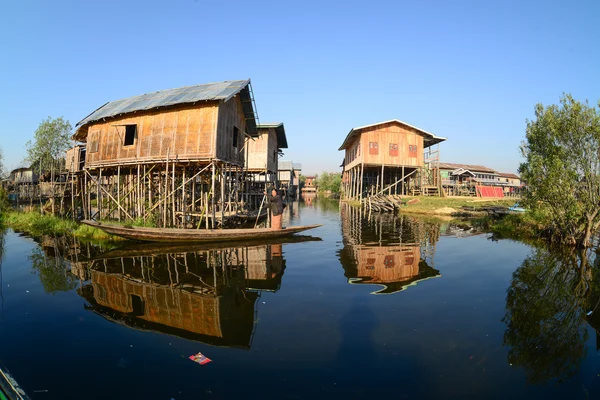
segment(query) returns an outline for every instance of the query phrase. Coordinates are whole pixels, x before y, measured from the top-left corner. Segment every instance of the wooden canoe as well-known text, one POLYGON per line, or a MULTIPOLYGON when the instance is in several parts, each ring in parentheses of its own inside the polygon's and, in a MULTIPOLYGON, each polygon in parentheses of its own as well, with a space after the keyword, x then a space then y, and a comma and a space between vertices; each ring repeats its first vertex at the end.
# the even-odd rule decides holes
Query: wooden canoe
POLYGON ((280 230, 273 230, 269 228, 245 229, 224 229, 214 230, 192 229, 165 228, 127 227, 121 225, 100 223, 92 220, 83 220, 82 223, 102 230, 110 234, 133 240, 156 242, 215 242, 265 239, 281 237, 323 226, 319 224, 303 226, 292 226, 284 228, 280 230))

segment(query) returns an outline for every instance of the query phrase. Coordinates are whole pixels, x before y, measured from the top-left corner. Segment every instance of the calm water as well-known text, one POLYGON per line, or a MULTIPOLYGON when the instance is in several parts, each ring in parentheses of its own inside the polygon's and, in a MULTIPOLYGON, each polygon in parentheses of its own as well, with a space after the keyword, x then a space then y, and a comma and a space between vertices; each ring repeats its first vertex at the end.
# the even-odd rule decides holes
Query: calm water
POLYGON ((34 240, 7 230, 4 235, 0 321, 0 359, 33 399, 215 399, 240 397, 265 399, 340 398, 370 398, 381 395, 397 398, 600 398, 600 357, 595 326, 600 328, 600 314, 585 315, 599 304, 597 269, 582 262, 575 254, 557 254, 509 240, 496 240, 485 234, 474 235, 446 225, 405 217, 381 216, 369 218, 334 202, 313 200, 309 203, 295 203, 287 209, 287 224, 325 224, 296 243, 238 244, 220 248, 135 246, 115 250, 77 242, 66 238, 34 240), (214 361, 206 365, 196 364, 187 358, 199 351, 214 361))

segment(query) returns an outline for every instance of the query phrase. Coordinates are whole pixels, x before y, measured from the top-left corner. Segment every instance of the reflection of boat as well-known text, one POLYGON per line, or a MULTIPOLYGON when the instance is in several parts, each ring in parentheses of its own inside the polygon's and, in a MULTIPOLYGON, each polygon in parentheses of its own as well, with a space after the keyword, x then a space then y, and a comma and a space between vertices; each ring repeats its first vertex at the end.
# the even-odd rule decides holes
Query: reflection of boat
POLYGON ((285 236, 322 226, 318 224, 303 226, 293 226, 284 228, 280 230, 273 230, 269 228, 245 229, 228 229, 214 230, 163 228, 152 228, 116 225, 100 223, 90 220, 83 220, 82 222, 87 225, 98 228, 108 233, 129 239, 145 241, 162 242, 213 242, 264 239, 280 237, 285 236))
MULTIPOLYGON (((176 243, 172 244, 152 242, 139 243, 133 242, 128 242, 121 247, 114 249, 89 257, 80 256, 81 259, 91 260, 98 259, 104 259, 124 257, 136 257, 170 253, 186 252, 184 253, 206 250, 214 250, 231 248, 232 242, 218 243, 176 243)), ((271 245, 276 245, 314 241, 321 241, 322 239, 318 237, 299 235, 275 238, 262 241, 255 240, 249 241, 236 241, 234 246, 239 247, 253 247, 271 245)))
POLYGON ((0 399, 15 400, 28 400, 29 398, 14 379, 5 368, 0 366, 0 399))

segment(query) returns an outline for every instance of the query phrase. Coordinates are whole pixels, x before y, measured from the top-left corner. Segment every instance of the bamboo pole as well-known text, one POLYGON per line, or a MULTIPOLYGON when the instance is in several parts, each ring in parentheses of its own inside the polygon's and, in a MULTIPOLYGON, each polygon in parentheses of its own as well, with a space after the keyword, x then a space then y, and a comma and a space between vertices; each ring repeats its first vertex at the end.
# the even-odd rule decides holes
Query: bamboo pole
POLYGON ((175 195, 176 197, 175 182, 175 165, 176 161, 175 160, 172 164, 172 183, 171 187, 172 193, 171 197, 172 207, 172 226, 175 227, 176 225, 176 202, 175 195))
POLYGON ((212 219, 211 224, 213 230, 215 227, 215 221, 216 217, 215 202, 214 196, 215 190, 215 165, 213 160, 211 163, 212 167, 211 182, 211 197, 212 219))
POLYGON ((168 147, 167 151, 167 155, 165 169, 165 179, 163 201, 163 227, 166 227, 167 221, 167 197, 168 174, 169 152, 170 149, 168 147))

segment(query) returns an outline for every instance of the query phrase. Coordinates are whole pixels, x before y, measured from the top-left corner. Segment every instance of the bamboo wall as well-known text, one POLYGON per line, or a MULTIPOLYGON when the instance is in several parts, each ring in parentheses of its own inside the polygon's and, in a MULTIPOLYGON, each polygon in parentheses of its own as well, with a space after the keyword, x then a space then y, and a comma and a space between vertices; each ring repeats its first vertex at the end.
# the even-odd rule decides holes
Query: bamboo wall
POLYGON ((246 138, 246 146, 248 146, 248 159, 247 166, 250 171, 262 171, 266 170, 273 173, 277 172, 278 166, 278 146, 275 128, 260 128, 259 131, 260 136, 257 138, 246 138))
POLYGON ((90 124, 88 128, 87 141, 86 168, 120 164, 149 162, 168 159, 191 160, 207 160, 215 156, 218 103, 213 102, 158 110, 144 111, 90 124), (125 128, 127 124, 137 124, 137 135, 133 145, 124 146, 125 128))

